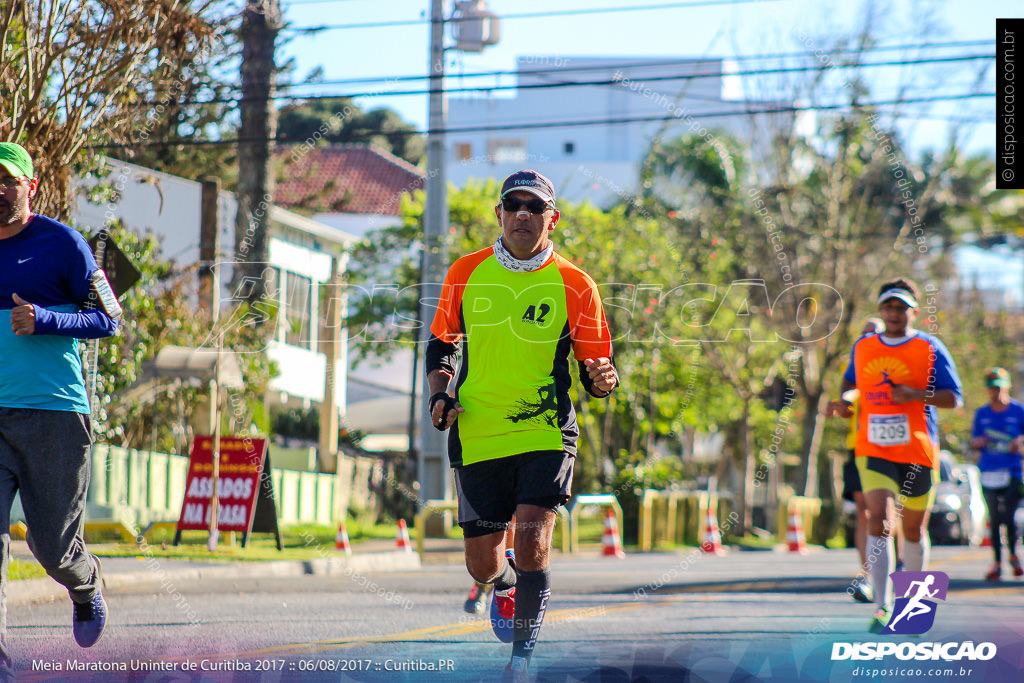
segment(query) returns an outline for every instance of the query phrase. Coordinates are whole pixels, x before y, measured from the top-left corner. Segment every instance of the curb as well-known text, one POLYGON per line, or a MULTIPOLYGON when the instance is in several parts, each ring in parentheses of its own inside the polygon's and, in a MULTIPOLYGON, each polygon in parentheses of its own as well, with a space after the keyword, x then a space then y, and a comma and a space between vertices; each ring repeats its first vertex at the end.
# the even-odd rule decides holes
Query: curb
MULTIPOLYGON (((151 569, 124 573, 107 573, 104 577, 104 589, 110 589, 128 586, 159 585, 174 581, 200 581, 206 579, 306 576, 327 576, 368 572, 406 571, 420 569, 420 557, 414 553, 402 553, 392 552, 369 553, 350 557, 329 557, 311 560, 293 560, 220 564, 198 564, 194 567, 167 570, 161 569, 159 559, 154 559, 155 563, 151 569)), ((67 589, 49 578, 8 581, 8 603, 13 604, 42 601, 50 601, 66 597, 67 589)))

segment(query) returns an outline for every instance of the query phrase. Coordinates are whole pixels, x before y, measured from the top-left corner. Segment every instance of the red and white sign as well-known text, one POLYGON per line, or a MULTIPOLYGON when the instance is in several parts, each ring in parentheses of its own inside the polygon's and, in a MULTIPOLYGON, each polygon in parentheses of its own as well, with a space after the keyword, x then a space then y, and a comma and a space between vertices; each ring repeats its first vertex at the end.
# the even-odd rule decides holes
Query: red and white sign
MULTIPOLYGON (((220 453, 218 493, 218 529, 222 531, 248 532, 252 524, 267 447, 267 440, 235 437, 222 437, 220 441, 220 453)), ((211 516, 211 500, 213 488, 213 473, 212 436, 197 436, 193 442, 186 482, 186 491, 178 524, 178 530, 209 530, 211 516)))

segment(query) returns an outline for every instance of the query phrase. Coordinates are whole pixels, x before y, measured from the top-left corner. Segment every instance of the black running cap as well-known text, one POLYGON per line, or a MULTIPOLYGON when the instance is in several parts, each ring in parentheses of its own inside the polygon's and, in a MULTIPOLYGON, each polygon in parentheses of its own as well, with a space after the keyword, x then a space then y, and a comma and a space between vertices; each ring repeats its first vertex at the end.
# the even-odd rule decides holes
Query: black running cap
POLYGON ((514 191, 525 191, 533 194, 553 206, 555 202, 555 190, 552 182, 541 174, 533 170, 521 170, 507 177, 502 186, 499 199, 514 191))

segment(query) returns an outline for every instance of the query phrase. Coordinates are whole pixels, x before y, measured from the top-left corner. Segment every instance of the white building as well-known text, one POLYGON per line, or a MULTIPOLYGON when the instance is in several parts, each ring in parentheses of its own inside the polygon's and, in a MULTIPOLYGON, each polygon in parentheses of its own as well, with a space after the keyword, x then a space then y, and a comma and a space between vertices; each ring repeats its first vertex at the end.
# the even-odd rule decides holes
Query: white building
POLYGON ((724 130, 743 141, 765 149, 775 129, 791 125, 794 113, 754 113, 772 108, 787 108, 774 103, 725 98, 727 78, 721 59, 690 59, 568 58, 542 57, 519 57, 515 96, 505 97, 503 91, 493 91, 477 98, 450 97, 448 119, 448 179, 459 187, 472 178, 502 179, 519 168, 536 168, 552 179, 561 197, 575 201, 587 200, 600 206, 633 196, 637 185, 640 163, 656 133, 670 138, 692 133, 713 135, 715 130, 724 130), (550 87, 555 84, 591 83, 566 87, 550 87))
MULTIPOLYGON (((270 382, 270 395, 282 404, 306 407, 324 400, 325 386, 335 386, 337 404, 343 413, 346 403, 346 374, 340 371, 330 384, 326 377, 326 354, 319 349, 322 317, 327 303, 320 301, 321 285, 330 281, 332 267, 343 273, 346 262, 345 248, 357 238, 340 230, 277 207, 270 208, 268 249, 269 264, 276 282, 277 303, 283 315, 267 353, 279 366, 281 373, 270 382)), ((183 265, 199 262, 201 184, 120 161, 105 160, 105 168, 111 172, 104 180, 117 190, 112 200, 103 204, 93 204, 86 200, 87 190, 97 181, 79 182, 73 219, 79 227, 88 227, 90 234, 115 218, 136 232, 156 234, 162 241, 162 256, 183 265)), ((235 252, 235 196, 222 191, 219 198, 220 274, 222 284, 230 282, 235 252)), ((232 303, 230 291, 223 290, 220 310, 229 311, 232 303)), ((345 367, 345 348, 342 344, 340 367, 345 367)))

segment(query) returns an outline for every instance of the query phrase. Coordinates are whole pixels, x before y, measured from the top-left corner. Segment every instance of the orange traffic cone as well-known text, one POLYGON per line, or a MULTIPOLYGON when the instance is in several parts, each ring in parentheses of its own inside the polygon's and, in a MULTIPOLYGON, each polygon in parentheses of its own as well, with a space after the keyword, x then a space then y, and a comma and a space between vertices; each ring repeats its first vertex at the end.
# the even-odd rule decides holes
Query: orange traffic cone
POLYGON ((341 551, 348 555, 352 554, 349 537, 346 530, 343 522, 339 524, 336 539, 336 550, 341 551))
POLYGON ((398 521, 398 529, 396 537, 396 550, 400 552, 413 552, 405 520, 400 518, 398 521))
POLYGON ((787 544, 789 552, 797 552, 803 554, 807 554, 806 541, 802 525, 802 516, 791 506, 790 511, 787 534, 787 544))
POLYGON ((986 524, 984 534, 981 541, 980 547, 991 547, 991 527, 990 518, 986 515, 986 524))
POLYGON ((619 558, 624 558, 625 556, 617 528, 617 521, 613 510, 609 508, 606 513, 602 543, 603 549, 602 556, 613 556, 619 558))
POLYGON ((722 545, 720 532, 716 516, 713 510, 709 507, 707 512, 701 549, 704 553, 711 553, 721 555, 726 553, 722 545))

